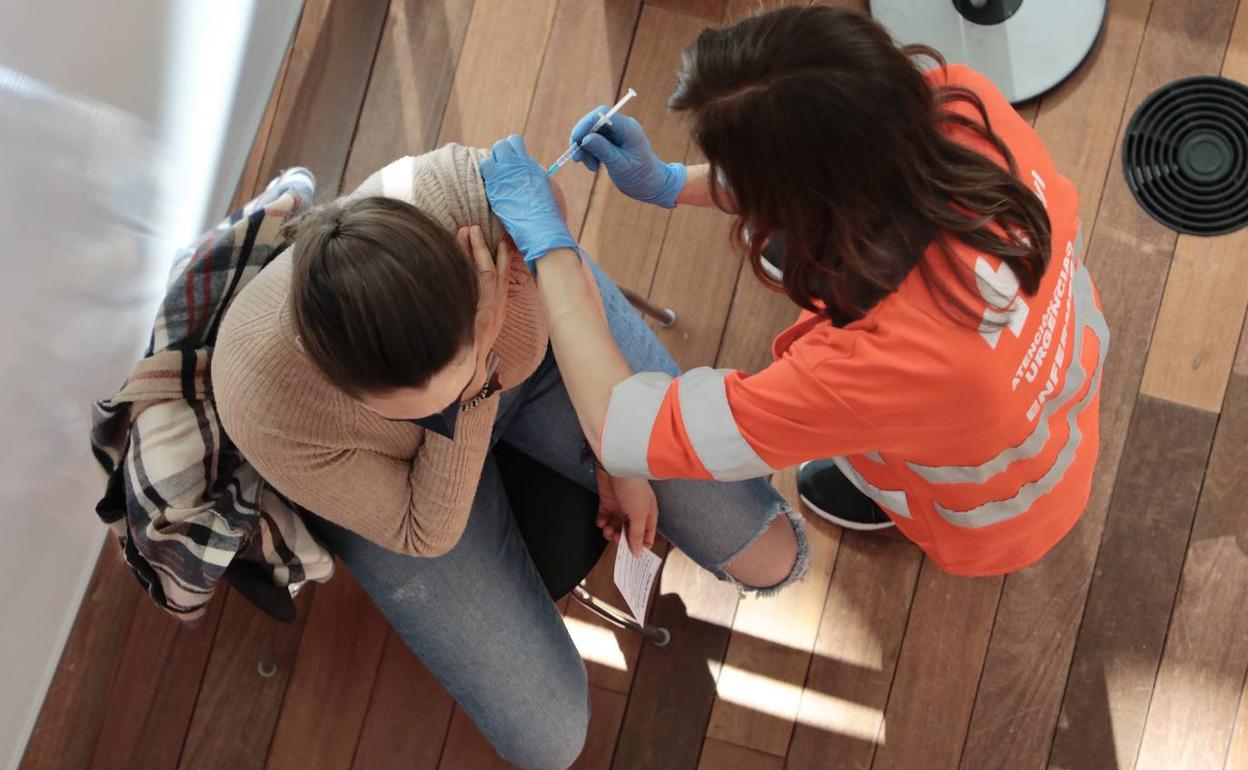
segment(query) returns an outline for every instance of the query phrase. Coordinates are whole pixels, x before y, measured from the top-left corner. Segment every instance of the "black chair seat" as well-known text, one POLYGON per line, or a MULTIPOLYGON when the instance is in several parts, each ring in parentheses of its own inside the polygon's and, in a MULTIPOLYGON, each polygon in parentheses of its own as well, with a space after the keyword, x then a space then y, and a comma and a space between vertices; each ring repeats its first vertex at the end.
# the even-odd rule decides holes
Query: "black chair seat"
POLYGON ((557 600, 566 595, 588 575, 604 552, 607 543, 595 523, 598 506, 598 496, 505 443, 494 446, 493 452, 509 502, 529 552, 552 598, 557 600))

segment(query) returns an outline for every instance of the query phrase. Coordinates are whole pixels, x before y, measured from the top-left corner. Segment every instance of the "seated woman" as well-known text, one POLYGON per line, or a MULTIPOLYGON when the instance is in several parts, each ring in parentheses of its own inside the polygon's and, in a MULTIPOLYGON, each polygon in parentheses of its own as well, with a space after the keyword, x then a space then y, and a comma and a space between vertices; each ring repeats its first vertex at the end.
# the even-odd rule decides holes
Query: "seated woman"
MULTIPOLYGON (((419 157, 398 160, 375 174, 348 198, 322 207, 293 224, 293 247, 274 260, 234 301, 221 328, 212 368, 216 399, 226 431, 257 470, 278 490, 311 513, 309 523, 341 558, 405 640, 475 721, 503 757, 523 767, 567 767, 580 753, 589 716, 584 665, 525 548, 488 450, 500 439, 591 490, 597 485, 591 454, 549 348, 543 308, 530 272, 505 242, 500 224, 491 216, 477 167, 485 152, 453 145, 419 157)), ((805 544, 799 517, 767 483, 613 480, 614 497, 625 511, 658 505, 660 532, 705 569, 750 588, 775 590, 803 573, 805 544)), ((674 362, 613 284, 594 266, 603 308, 616 340, 635 370, 677 372, 674 362)), ((620 547, 651 545, 652 531, 620 547)))

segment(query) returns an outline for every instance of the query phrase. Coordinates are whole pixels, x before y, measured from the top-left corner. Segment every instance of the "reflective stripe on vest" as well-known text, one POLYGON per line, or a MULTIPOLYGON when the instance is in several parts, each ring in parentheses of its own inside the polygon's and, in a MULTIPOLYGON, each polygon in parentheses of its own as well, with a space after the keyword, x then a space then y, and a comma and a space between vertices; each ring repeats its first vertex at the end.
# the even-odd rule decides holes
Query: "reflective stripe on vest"
POLYGON ((847 459, 843 457, 838 457, 833 460, 837 466, 845 476, 857 489, 882 507, 901 517, 908 519, 912 519, 907 497, 904 490, 886 490, 875 486, 864 479, 847 459))
MULTIPOLYGON (((929 466, 908 462, 907 467, 925 481, 935 484, 980 484, 1005 471, 1012 463, 1033 459, 1041 453, 1051 437, 1050 425, 1052 416, 1061 408, 1070 402, 1081 389, 1087 378, 1087 372, 1082 368, 1083 335, 1078 333, 1084 312, 1075 293, 1075 272, 1081 263, 1079 256, 1082 246, 1082 232, 1080 229, 1069 262, 1072 275, 1068 283, 1070 295, 1069 300, 1074 304, 1075 326, 1076 330, 1071 362, 1062 390, 1053 398, 1046 401, 1037 417, 1036 427, 1021 443, 1007 448, 982 464, 967 466, 929 466)), ((1095 314, 1095 304, 1089 296, 1089 304, 1095 314)))
MULTIPOLYGON (((1078 345, 1086 330, 1091 330, 1098 339, 1098 359, 1087 391, 1082 399, 1068 410, 1066 420, 1069 433, 1068 438, 1051 467, 1039 478, 1022 486, 1014 496, 1003 500, 993 501, 969 510, 953 510, 936 503, 935 508, 940 516, 954 525, 973 528, 984 527, 1011 519, 1027 511, 1040 497, 1054 489, 1061 481, 1074 460, 1083 437, 1076 419, 1094 400, 1098 391, 1109 342, 1109 332, 1104 317, 1096 307, 1092 285, 1087 269, 1080 263, 1074 272, 1072 283, 1075 318, 1076 352, 1067 375, 1068 379, 1074 379, 1078 367, 1079 379, 1083 378, 1078 345)), ((1073 398, 1074 393, 1063 388, 1062 397, 1073 398)))
POLYGON ((754 478, 770 474, 776 470, 762 460, 741 434, 728 402, 724 380, 732 370, 714 370, 707 367, 698 367, 682 374, 677 383, 680 408, 685 429, 690 442, 700 461, 715 480, 734 481, 754 478))
POLYGON ((659 411, 673 380, 671 376, 660 372, 644 372, 632 376, 616 385, 612 391, 603 428, 601 458, 604 469, 615 476, 653 478, 648 465, 648 452, 651 434, 659 411))

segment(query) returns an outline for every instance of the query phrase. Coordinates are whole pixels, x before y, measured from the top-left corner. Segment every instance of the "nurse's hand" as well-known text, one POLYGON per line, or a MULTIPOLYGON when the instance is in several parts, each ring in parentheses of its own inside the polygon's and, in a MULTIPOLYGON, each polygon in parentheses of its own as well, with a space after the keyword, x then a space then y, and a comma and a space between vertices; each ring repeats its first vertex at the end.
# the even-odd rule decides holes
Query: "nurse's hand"
POLYGON ((501 221, 530 269, 535 269, 534 262, 551 251, 564 248, 577 250, 577 245, 568 229, 546 173, 529 155, 521 137, 512 135, 495 143, 490 156, 482 161, 480 168, 491 210, 501 221))
POLYGON ((634 555, 640 555, 643 549, 652 548, 655 540, 658 513, 657 502, 652 488, 647 480, 635 478, 619 478, 611 476, 599 466, 596 471, 599 491, 600 505, 596 522, 607 539, 620 545, 626 545, 634 555), (621 535, 626 536, 626 542, 621 542, 621 535))
POLYGON ((620 191, 634 199, 668 208, 675 208, 677 198, 686 184, 686 166, 681 163, 664 163, 653 150, 641 124, 633 118, 617 113, 610 124, 604 126, 594 133, 588 133, 593 125, 608 108, 600 105, 581 119, 572 130, 570 138, 571 143, 582 142, 581 149, 573 155, 573 159, 583 163, 591 171, 596 171, 600 163, 606 166, 610 178, 620 191))

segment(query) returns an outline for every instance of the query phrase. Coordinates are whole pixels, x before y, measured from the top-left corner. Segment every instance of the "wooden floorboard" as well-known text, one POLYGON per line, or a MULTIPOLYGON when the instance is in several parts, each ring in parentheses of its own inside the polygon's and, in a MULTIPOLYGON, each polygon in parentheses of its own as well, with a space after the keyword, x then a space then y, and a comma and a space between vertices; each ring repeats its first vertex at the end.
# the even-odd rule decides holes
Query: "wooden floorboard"
POLYGON ((453 699, 408 648, 395 631, 389 631, 352 764, 353 770, 435 770, 440 759, 454 706, 453 699))
POLYGON ((795 770, 869 768, 878 743, 883 740, 884 715, 922 559, 922 552, 913 544, 868 533, 845 532, 841 540, 790 745, 786 767, 795 770))
POLYGON ((701 757, 697 766, 698 770, 782 770, 784 763, 783 758, 733 744, 711 739, 707 739, 701 757))
POLYGON ((474 3, 470 0, 392 0, 363 102, 343 179, 343 190, 352 190, 373 172, 400 157, 422 153, 435 148, 474 3))
POLYGON ((439 766, 440 770, 516 770, 516 766, 502 759, 494 750, 486 737, 481 733, 468 715, 457 705, 454 710, 439 766))
POLYGON ((437 145, 454 142, 470 146, 489 147, 497 140, 510 134, 523 132, 544 56, 557 0, 476 0, 438 135, 437 145))
POLYGON ((388 0, 363 0, 347 3, 330 0, 308 0, 303 10, 273 121, 271 137, 260 165, 259 181, 271 179, 287 167, 304 166, 316 176, 318 202, 337 196, 387 13, 388 0))
POLYGON ((115 677, 126 654, 129 629, 139 601, 148 601, 123 559, 116 541, 110 534, 104 543, 31 736, 28 741, 20 770, 76 770, 89 767, 100 732, 107 719, 107 710, 115 677))
POLYGON ((221 617, 227 592, 219 591, 210 604, 207 614, 195 628, 186 626, 151 602, 142 601, 133 619, 124 657, 111 693, 104 724, 92 758, 92 770, 123 768, 130 770, 166 770, 177 766, 221 617))
MULTIPOLYGON (((675 84, 675 67, 682 49, 705 24, 699 18, 647 4, 643 9, 621 84, 622 88, 634 88, 639 95, 629 104, 628 113, 643 123, 655 152, 666 158, 684 158, 690 143, 688 131, 680 118, 666 109, 666 101, 675 84)), ((617 283, 646 295, 650 289, 670 215, 667 210, 631 200, 615 189, 604 174, 600 174, 595 183, 580 243, 585 250, 604 266, 617 283)))
POLYGON ((264 767, 284 696, 290 680, 299 640, 315 587, 304 589, 296 599, 297 619, 292 623, 284 624, 267 617, 237 592, 230 592, 227 596, 207 667, 202 681, 178 766, 179 770, 252 770, 264 767), (262 677, 257 668, 263 659, 273 662, 277 668, 271 677, 262 677))
POLYGON ((332 580, 316 589, 293 665, 291 683, 284 697, 266 764, 267 770, 331 770, 350 767, 363 726, 389 627, 388 623, 349 572, 341 568, 332 580))
MULTIPOLYGON (((706 733, 707 739, 730 743, 780 757, 786 756, 801 700, 841 538, 841 529, 813 516, 806 521, 811 567, 806 579, 771 598, 748 597, 741 600, 734 617, 732 634, 717 687, 717 695, 706 733)), ((778 473, 773 481, 779 491, 790 499, 796 499, 796 467, 778 473)))
POLYGON ((666 647, 644 646, 641 652, 613 765, 614 770, 652 769, 657 770, 683 770, 696 766, 709 716, 715 697, 715 684, 726 649, 737 601, 737 590, 703 570, 682 553, 674 550, 668 555, 659 582, 659 593, 652 602, 650 622, 670 629, 673 641, 666 647))
MULTIPOLYGON (((550 164, 568 147, 571 128, 580 117, 598 104, 613 104, 623 90, 621 83, 641 9, 641 0, 605 0, 589 3, 578 0, 561 0, 553 20, 545 56, 523 133, 530 153, 542 164, 550 164)), ((595 177, 579 164, 569 163, 554 176, 566 196, 568 207, 567 216, 571 232, 578 236, 584 222, 595 177)), ((633 113, 631 105, 625 114, 633 113)))
POLYGON ((1054 766, 1066 768, 1133 767, 1165 637, 1216 421, 1215 414, 1145 396, 1137 404, 1107 522, 1072 665, 1059 728, 1052 752, 1054 766))
POLYGON ((921 567, 906 629, 884 715, 885 723, 872 766, 876 770, 902 770, 919 767, 935 770, 958 767, 964 744, 1002 582, 1000 577, 959 578, 940 571, 928 560, 921 567))
POLYGON ((591 716, 585 747, 576 762, 572 766, 572 770, 609 770, 614 755, 628 697, 622 693, 591 685, 589 691, 591 716))
POLYGON ((1218 768, 1223 763, 1235 724, 1235 714, 1248 665, 1248 581, 1248 521, 1244 503, 1248 495, 1248 389, 1248 377, 1236 375, 1231 379, 1204 480, 1173 614, 1144 729, 1137 767, 1141 770, 1167 770, 1171 768, 1218 768))

